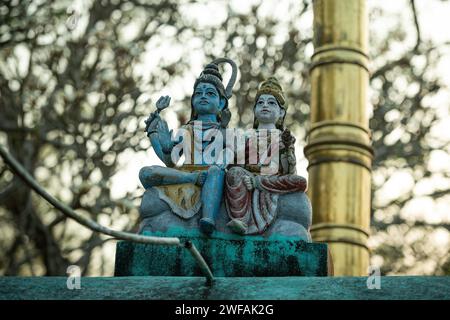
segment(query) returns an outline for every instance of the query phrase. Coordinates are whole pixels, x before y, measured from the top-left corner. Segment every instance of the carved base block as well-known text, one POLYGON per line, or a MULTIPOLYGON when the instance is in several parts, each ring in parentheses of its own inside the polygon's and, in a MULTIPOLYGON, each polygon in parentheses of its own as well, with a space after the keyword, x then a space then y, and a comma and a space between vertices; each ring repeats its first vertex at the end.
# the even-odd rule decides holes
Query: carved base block
MULTIPOLYGON (((268 238, 258 237, 247 237, 225 234, 215 234, 215 238, 208 238, 197 232, 191 232, 187 235, 185 230, 185 236, 180 236, 181 241, 189 240, 194 243, 210 267, 215 277, 242 277, 299 276, 327 276, 329 272, 329 262, 327 244, 317 243, 310 243, 290 237, 284 237, 276 236, 268 238)), ((186 249, 179 247, 142 244, 122 241, 117 243, 115 267, 115 276, 202 276, 200 269, 191 255, 186 249)), ((163 234, 166 236, 178 236, 180 235, 172 232, 163 234)), ((161 236, 162 234, 151 234, 161 236)))

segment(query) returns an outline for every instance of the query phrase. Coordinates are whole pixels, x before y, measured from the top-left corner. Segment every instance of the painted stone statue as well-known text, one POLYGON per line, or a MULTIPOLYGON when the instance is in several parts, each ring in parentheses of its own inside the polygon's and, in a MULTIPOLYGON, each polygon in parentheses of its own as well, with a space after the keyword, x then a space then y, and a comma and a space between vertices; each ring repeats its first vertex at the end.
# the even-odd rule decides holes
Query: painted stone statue
POLYGON ((231 220, 227 225, 234 231, 241 234, 262 234, 276 219, 279 195, 297 192, 304 192, 307 186, 306 179, 296 174, 296 165, 294 144, 295 140, 289 130, 284 127, 284 120, 286 115, 287 105, 282 89, 276 78, 272 77, 261 84, 256 96, 254 108, 254 127, 256 131, 252 133, 255 139, 254 145, 261 149, 261 144, 273 153, 278 153, 273 174, 267 175, 261 175, 261 171, 271 163, 265 163, 263 157, 258 157, 261 153, 256 147, 253 151, 257 159, 253 166, 248 159, 251 152, 249 145, 251 135, 246 140, 246 165, 242 167, 236 166, 229 169, 226 175, 225 184, 225 203, 231 220))
MULTIPOLYGON (((333 273, 327 244, 313 243, 309 232, 312 212, 309 200, 305 193, 306 180, 296 174, 296 165, 294 145, 295 139, 285 125, 286 110, 288 106, 281 87, 276 78, 269 78, 259 86, 253 107, 254 121, 253 128, 227 128, 231 116, 228 103, 237 73, 236 65, 232 61, 222 58, 208 64, 195 82, 191 99, 191 119, 174 134, 168 128, 159 113, 170 105, 169 96, 161 97, 156 104, 157 109, 147 120, 146 132, 156 153, 166 166, 150 166, 142 168, 139 175, 140 180, 145 189, 140 208, 140 234, 171 237, 178 237, 182 242, 194 244, 208 265, 213 275, 217 277, 325 276, 333 273), (222 83, 219 64, 228 62, 234 70, 226 88, 222 83)), ((143 245, 125 241, 117 243, 115 276, 170 276, 202 276, 201 269, 187 251, 180 246, 143 245)))
MULTIPOLYGON (((158 192, 159 198, 167 202, 174 212, 183 218, 189 219, 201 209, 202 217, 199 224, 202 231, 208 235, 215 230, 215 221, 219 212, 222 198, 225 169, 224 165, 218 165, 216 160, 220 155, 215 153, 208 159, 204 156, 211 141, 205 138, 204 134, 212 129, 223 131, 227 126, 230 119, 230 112, 228 108, 228 100, 231 96, 231 91, 236 79, 237 68, 233 61, 226 59, 218 59, 207 65, 194 84, 194 90, 191 100, 191 119, 183 128, 186 134, 177 141, 173 141, 166 122, 160 118, 159 111, 169 107, 170 97, 161 97, 156 104, 158 111, 148 117, 146 130, 156 154, 168 167, 152 166, 142 168, 139 174, 140 181, 145 188, 155 188, 158 192), (186 155, 185 163, 179 168, 174 168, 173 151, 177 144, 186 143, 187 138, 191 147, 186 155), (218 68, 218 63, 229 62, 234 70, 226 89, 222 82, 222 77, 218 68)), ((181 153, 185 149, 180 149, 181 153)))
MULTIPOLYGON (((166 234, 172 230, 201 231, 204 235, 215 237, 225 234, 232 234, 239 237, 258 235, 267 238, 274 236, 286 236, 310 242, 311 206, 305 193, 306 185, 305 179, 295 174, 294 138, 284 126, 287 105, 281 88, 274 77, 263 83, 258 91, 254 108, 254 129, 245 137, 246 157, 252 158, 251 141, 255 140, 259 144, 270 146, 269 151, 259 159, 259 150, 256 161, 240 164, 234 161, 236 149, 229 155, 229 143, 236 136, 226 134, 233 130, 227 127, 231 116, 228 103, 237 74, 237 67, 230 59, 220 58, 207 65, 196 81, 191 99, 191 120, 180 128, 183 134, 178 134, 174 137, 167 124, 160 116, 159 112, 170 105, 170 97, 161 97, 156 104, 157 111, 151 114, 147 122, 146 132, 156 153, 166 166, 150 166, 142 168, 139 175, 140 181, 146 190, 143 197, 140 209, 141 220, 140 233, 151 233, 166 234), (234 71, 225 89, 218 65, 225 62, 229 63, 234 71), (182 153, 185 157, 184 162, 180 167, 176 161, 182 153), (211 137, 210 133, 215 131, 220 134, 211 137), (267 142, 263 133, 269 133, 267 142), (253 131, 255 139, 250 136, 253 131), (275 163, 275 171, 271 168, 275 163)), ((233 148, 237 148, 237 144, 231 144, 233 148)))

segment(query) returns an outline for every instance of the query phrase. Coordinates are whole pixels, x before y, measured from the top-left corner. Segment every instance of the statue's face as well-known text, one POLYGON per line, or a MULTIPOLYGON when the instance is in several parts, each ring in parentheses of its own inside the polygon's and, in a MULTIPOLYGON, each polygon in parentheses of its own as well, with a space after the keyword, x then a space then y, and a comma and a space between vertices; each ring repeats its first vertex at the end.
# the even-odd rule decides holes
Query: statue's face
POLYGON ((276 124, 277 120, 284 115, 284 111, 278 104, 277 100, 273 95, 267 94, 262 94, 258 99, 256 103, 254 111, 255 117, 260 123, 271 124, 276 124))
POLYGON ((196 114, 200 115, 203 114, 218 114, 220 110, 224 107, 225 101, 220 96, 218 91, 215 86, 209 83, 205 83, 201 82, 197 86, 194 91, 192 101, 196 114))

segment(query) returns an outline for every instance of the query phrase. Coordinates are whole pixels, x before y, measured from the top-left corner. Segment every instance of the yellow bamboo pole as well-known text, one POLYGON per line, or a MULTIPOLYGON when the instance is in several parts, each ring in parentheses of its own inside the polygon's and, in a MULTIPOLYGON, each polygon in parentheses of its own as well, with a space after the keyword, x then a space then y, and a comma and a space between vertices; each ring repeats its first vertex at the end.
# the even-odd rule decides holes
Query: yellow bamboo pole
POLYGON ((313 209, 313 225, 310 232, 314 241, 328 243, 333 257, 334 274, 338 276, 342 275, 357 276, 366 275, 369 262, 369 250, 367 246, 370 220, 370 194, 372 151, 368 125, 367 102, 368 70, 367 41, 367 13, 365 0, 315 0, 313 5, 314 15, 314 44, 315 50, 312 58, 311 77, 311 127, 308 133, 308 144, 305 148, 305 154, 309 161, 309 194, 313 209))

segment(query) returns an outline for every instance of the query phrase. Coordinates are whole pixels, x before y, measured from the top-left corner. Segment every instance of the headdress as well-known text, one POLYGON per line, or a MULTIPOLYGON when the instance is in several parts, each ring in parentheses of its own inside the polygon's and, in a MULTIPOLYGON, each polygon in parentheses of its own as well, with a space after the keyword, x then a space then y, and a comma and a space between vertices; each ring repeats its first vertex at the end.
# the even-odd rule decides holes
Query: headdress
MULTIPOLYGON (((218 91, 220 96, 225 99, 225 105, 220 114, 218 115, 220 119, 222 128, 227 126, 231 116, 231 114, 228 108, 228 100, 232 95, 232 90, 237 78, 237 67, 235 63, 231 59, 223 58, 219 58, 206 65, 204 69, 196 80, 194 86, 194 91, 199 83, 209 83, 215 86, 218 91), (222 82, 223 80, 222 75, 220 74, 218 66, 221 63, 227 63, 231 65, 232 69, 232 74, 230 79, 225 89, 222 82)), ((196 116, 192 109, 191 120, 194 120, 196 116)), ((191 100, 191 107, 192 105, 192 98, 191 100)))
POLYGON ((261 83, 257 92, 255 99, 256 102, 262 94, 269 94, 274 96, 276 99, 280 107, 286 110, 287 109, 286 100, 281 86, 278 81, 275 77, 271 77, 261 83))
MULTIPOLYGON (((284 130, 284 119, 286 115, 287 111, 287 105, 285 97, 281 86, 278 81, 275 77, 270 77, 261 83, 257 92, 255 99, 255 105, 261 95, 266 94, 272 95, 277 100, 279 107, 285 111, 283 117, 280 118, 276 124, 276 127, 281 130, 284 130)), ((258 127, 258 121, 255 117, 253 127, 256 128, 258 127)))

